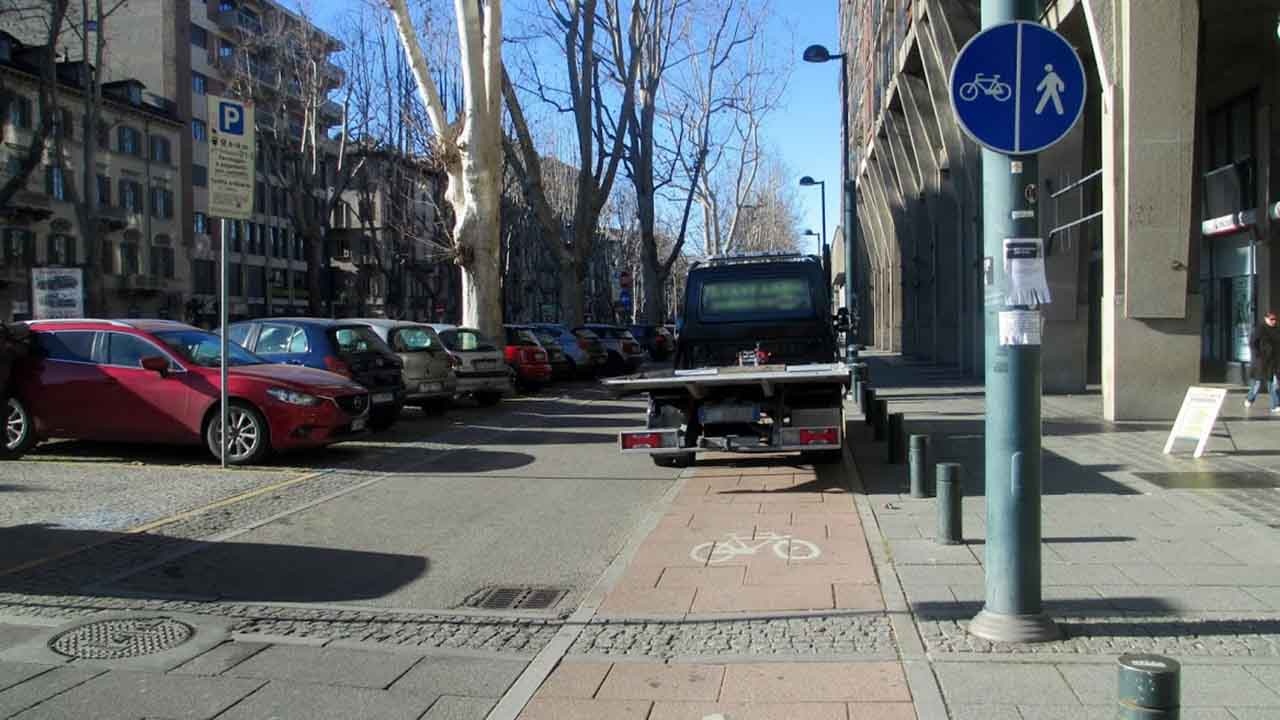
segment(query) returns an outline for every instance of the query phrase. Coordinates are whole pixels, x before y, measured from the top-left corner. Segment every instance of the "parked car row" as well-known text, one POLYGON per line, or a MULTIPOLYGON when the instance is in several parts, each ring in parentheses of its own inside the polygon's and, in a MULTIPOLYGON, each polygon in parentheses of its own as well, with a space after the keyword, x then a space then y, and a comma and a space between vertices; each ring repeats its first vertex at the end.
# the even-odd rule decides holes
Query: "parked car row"
POLYGON ((169 320, 50 320, 27 323, 34 352, 16 362, 7 397, 0 397, 4 432, 0 437, 0 459, 20 455, 41 439, 56 438, 205 445, 218 458, 225 443, 229 464, 251 464, 275 450, 324 446, 367 431, 390 429, 406 404, 437 411, 458 397, 470 397, 481 405, 494 405, 518 387, 533 389, 556 380, 639 369, 646 351, 627 329, 600 324, 574 328, 555 324, 509 325, 500 344, 472 328, 381 319, 340 319, 276 317, 236 322, 228 326, 228 437, 223 442, 219 408, 221 355, 219 334, 169 320))

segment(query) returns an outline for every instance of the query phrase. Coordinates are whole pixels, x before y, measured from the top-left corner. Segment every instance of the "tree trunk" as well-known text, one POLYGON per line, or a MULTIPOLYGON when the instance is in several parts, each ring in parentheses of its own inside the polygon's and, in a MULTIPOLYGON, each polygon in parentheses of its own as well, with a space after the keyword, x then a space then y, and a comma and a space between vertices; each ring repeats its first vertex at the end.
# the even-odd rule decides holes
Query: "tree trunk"
MULTIPOLYGON (((324 236, 316 237, 309 231, 304 237, 304 242, 306 246, 308 265, 307 269, 308 301, 309 314, 313 317, 325 317, 330 314, 325 306, 326 292, 325 274, 329 264, 324 236)), ((334 289, 328 288, 330 295, 334 289)))
POLYGON ((481 171, 482 164, 471 161, 479 152, 467 155, 469 169, 472 173, 471 196, 455 220, 454 237, 463 250, 461 283, 463 324, 478 329, 484 334, 501 342, 503 321, 502 278, 500 255, 500 195, 496 175, 481 171))

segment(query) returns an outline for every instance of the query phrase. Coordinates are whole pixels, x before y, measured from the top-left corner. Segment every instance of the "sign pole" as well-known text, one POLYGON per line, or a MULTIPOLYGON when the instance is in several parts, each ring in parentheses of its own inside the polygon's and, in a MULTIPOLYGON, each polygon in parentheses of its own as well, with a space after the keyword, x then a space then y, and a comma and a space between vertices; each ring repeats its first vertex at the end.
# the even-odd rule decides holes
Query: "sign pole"
POLYGON ((227 250, 229 221, 225 217, 220 220, 221 240, 219 254, 219 317, 220 339, 220 460, 222 469, 227 468, 228 414, 228 325, 229 321, 228 304, 228 255, 227 250))
MULTIPOLYGON (((1009 303, 1010 278, 1004 252, 1004 239, 1036 236, 1035 194, 1038 183, 1037 155, 1009 155, 982 149, 984 253, 994 270, 985 289, 984 316, 986 406, 985 425, 985 477, 987 520, 984 609, 969 623, 969 633, 997 642, 1030 642, 1054 640, 1059 636, 1057 625, 1043 612, 1041 578, 1041 392, 1042 386, 1040 341, 1004 343, 999 332, 1000 314, 1030 308, 1009 303)), ((1036 0, 981 0, 981 19, 984 27, 1017 20, 1036 20, 1036 0)), ((1037 82, 1030 68, 1022 68, 1012 80, 1014 105, 1024 102, 1020 84, 1037 82)))

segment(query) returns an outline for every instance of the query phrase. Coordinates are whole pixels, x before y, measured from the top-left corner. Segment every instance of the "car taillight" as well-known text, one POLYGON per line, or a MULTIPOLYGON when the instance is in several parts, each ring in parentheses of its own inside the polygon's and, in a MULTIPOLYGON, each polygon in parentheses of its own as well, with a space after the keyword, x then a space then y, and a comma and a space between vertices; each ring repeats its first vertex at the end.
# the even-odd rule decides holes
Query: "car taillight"
POLYGON ((324 363, 326 370, 351 378, 352 374, 350 367, 346 362, 335 356, 324 356, 324 363))
POLYGON ((622 433, 621 438, 622 448, 627 450, 645 448, 647 449, 658 448, 662 447, 662 433, 622 433))
POLYGON ((799 444, 804 445, 833 445, 838 444, 839 440, 838 428, 832 427, 828 428, 800 429, 798 434, 799 444))
POLYGON ((504 356, 507 362, 513 364, 518 363, 522 360, 520 349, 515 346, 506 346, 504 349, 504 356))
POLYGON ((771 359, 771 353, 763 350, 756 350, 755 352, 757 365, 768 365, 771 359))

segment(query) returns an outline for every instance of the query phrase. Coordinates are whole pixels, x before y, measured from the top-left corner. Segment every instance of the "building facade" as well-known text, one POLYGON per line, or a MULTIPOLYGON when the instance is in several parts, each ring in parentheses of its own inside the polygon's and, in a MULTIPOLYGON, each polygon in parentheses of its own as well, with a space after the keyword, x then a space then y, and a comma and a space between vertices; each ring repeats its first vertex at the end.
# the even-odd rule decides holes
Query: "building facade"
MULTIPOLYGON (((1084 116, 1064 142, 1040 154, 1039 176, 1032 187, 1053 300, 1044 310, 1043 364, 1045 392, 1080 392, 1100 384, 1108 419, 1172 418, 1188 384, 1241 380, 1250 361, 1246 338, 1262 312, 1280 303, 1280 254, 1272 250, 1271 225, 1280 216, 1270 151, 1280 125, 1272 116, 1277 87, 1273 70, 1280 59, 1280 1, 1132 0, 1044 0, 1039 20, 1072 42, 1085 65, 1088 85, 1084 116)), ((983 364, 982 150, 956 124, 948 90, 949 73, 959 50, 980 28, 979 0, 841 0, 841 44, 848 58, 847 151, 854 157, 859 233, 856 290, 861 311, 863 342, 982 374, 983 364)))

